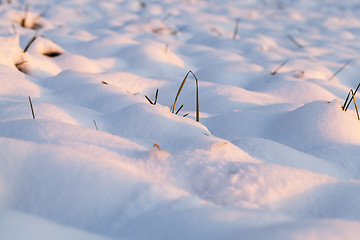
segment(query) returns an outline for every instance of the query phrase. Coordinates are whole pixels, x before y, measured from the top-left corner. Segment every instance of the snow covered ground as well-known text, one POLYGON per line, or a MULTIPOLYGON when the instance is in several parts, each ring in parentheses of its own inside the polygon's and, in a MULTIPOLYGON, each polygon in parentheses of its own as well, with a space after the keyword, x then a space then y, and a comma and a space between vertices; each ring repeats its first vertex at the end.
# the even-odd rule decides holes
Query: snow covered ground
POLYGON ((110 0, 106 1, 86 0, 2 0, 0 7, 0 239, 85 239, 89 240, 124 239, 136 240, 147 239, 243 239, 313 240, 318 239, 360 239, 360 125, 353 102, 346 112, 341 109, 350 88, 355 90, 360 81, 360 5, 357 0, 338 1, 332 0, 311 1, 271 0, 163 0, 110 0), (180 85, 190 69, 199 81, 199 102, 200 120, 196 121, 196 89, 193 74, 189 75, 177 101, 175 112, 183 105, 178 114, 170 112, 180 85), (153 102, 157 99, 156 105, 150 104, 145 95, 153 102))

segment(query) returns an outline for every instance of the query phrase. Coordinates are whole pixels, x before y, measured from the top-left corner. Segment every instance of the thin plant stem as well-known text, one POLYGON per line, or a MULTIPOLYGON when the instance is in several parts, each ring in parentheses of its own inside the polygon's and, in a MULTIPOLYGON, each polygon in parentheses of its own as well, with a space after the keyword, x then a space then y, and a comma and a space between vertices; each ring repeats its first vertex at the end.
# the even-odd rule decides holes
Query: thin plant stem
POLYGON ((160 89, 157 89, 155 94, 155 98, 154 102, 148 97, 145 95, 145 97, 149 102, 150 104, 155 105, 156 105, 158 96, 158 90, 160 89))
POLYGON ((34 120, 35 118, 35 116, 32 103, 31 98, 29 95, 29 101, 30 105, 33 118, 34 120))
POLYGON ((28 12, 29 6, 30 5, 26 4, 24 12, 24 16, 21 22, 21 26, 25 28, 26 26, 26 21, 28 12))
POLYGON ((173 106, 172 111, 173 114, 174 112, 176 107, 176 103, 182 89, 186 81, 188 76, 190 73, 194 76, 196 85, 196 121, 199 122, 199 102, 198 85, 198 80, 194 73, 191 71, 189 71, 186 75, 181 84, 176 95, 173 106))
POLYGON ((353 98, 356 111, 358 120, 360 120, 359 114, 356 102, 355 97, 355 95, 353 91, 351 89, 352 94, 352 98, 353 98))
POLYGON ((295 45, 299 48, 302 49, 303 47, 295 38, 288 34, 287 36, 292 43, 293 41, 294 45, 295 45))
POLYGON ((330 81, 344 69, 352 60, 347 61, 340 69, 338 69, 328 80, 330 81))
POLYGON ((277 74, 280 69, 290 60, 288 59, 287 59, 281 63, 275 70, 271 72, 271 75, 273 75, 277 74))
MULTIPOLYGON (((346 99, 342 108, 343 108, 344 111, 346 111, 351 103, 352 99, 352 98, 349 99, 349 98, 350 94, 352 91, 352 89, 351 89, 348 94, 346 99), (348 99, 349 101, 348 103, 348 99), (347 106, 346 104, 347 102, 347 106)), ((354 93, 353 95, 355 96, 360 87, 360 82, 357 87, 353 93, 354 93)))
POLYGON ((38 37, 37 33, 38 35, 37 31, 34 36, 32 38, 28 43, 25 48, 23 52, 24 52, 24 53, 28 51, 29 48, 38 37))
POLYGON ((98 129, 98 127, 95 120, 93 120, 94 124, 96 128, 97 131, 98 129))
POLYGON ((236 19, 234 31, 233 36, 233 37, 231 38, 236 39, 238 33, 239 23, 239 19, 236 19))
POLYGON ((177 115, 183 107, 185 105, 181 105, 179 109, 176 111, 175 115, 177 115))

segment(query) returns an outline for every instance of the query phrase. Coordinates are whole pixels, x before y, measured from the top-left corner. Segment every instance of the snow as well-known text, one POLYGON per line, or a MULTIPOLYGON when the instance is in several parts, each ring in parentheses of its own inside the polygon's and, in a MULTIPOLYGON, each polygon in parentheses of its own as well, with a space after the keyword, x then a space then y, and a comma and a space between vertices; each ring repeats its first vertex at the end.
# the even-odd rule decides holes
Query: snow
POLYGON ((350 89, 357 89, 359 75, 358 36, 360 32, 359 5, 356 1, 269 1, 165 0, 129 1, 119 0, 101 1, 83 0, 69 1, 35 0, 31 1, 13 0, 0 2, 0 239, 130 239, 269 239, 360 239, 360 162, 360 125, 353 102, 347 111, 341 110, 350 89), (181 82, 190 69, 199 81, 200 121, 196 121, 196 91, 194 77, 190 74, 179 96, 175 111, 184 105, 176 115, 171 111, 181 82), (35 116, 33 120, 30 98, 35 116))

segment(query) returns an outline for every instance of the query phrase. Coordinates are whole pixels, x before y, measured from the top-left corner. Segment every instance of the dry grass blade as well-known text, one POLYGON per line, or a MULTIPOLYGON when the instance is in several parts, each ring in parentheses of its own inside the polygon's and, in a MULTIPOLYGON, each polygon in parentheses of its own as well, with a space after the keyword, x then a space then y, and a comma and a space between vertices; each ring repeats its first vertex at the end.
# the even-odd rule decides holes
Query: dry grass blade
POLYGON ((342 107, 343 110, 346 111, 347 111, 350 105, 352 100, 354 101, 354 103, 355 107, 358 120, 360 120, 360 118, 357 105, 356 101, 355 96, 360 87, 360 84, 359 84, 354 92, 351 88, 347 96, 343 106, 342 107))
POLYGON ((359 84, 354 92, 351 88, 346 99, 344 103, 344 106, 342 107, 344 111, 348 111, 346 110, 348 109, 350 105, 352 100, 354 99, 355 100, 354 96, 355 96, 360 86, 360 84, 359 84), (350 94, 352 94, 352 97, 349 99, 350 94), (348 104, 347 102, 348 100, 349 100, 348 104), (347 103, 347 105, 345 104, 347 103))
POLYGON ((303 47, 295 38, 288 34, 287 36, 290 41, 294 43, 294 46, 295 44, 298 48, 302 49, 303 47))
POLYGON ((177 115, 183 107, 185 105, 181 105, 179 109, 175 112, 175 115, 177 115))
POLYGON ((328 80, 330 81, 331 80, 343 70, 352 60, 347 61, 340 69, 338 69, 328 80))
POLYGON ((234 31, 233 36, 233 37, 231 38, 236 39, 238 33, 239 23, 239 19, 236 19, 234 31))
POLYGON ((24 52, 24 53, 28 51, 29 48, 38 37, 37 33, 38 34, 37 32, 36 32, 32 39, 29 41, 25 48, 23 52, 24 52))
POLYGON ((155 94, 155 98, 154 102, 148 97, 145 95, 145 97, 149 102, 150 104, 155 105, 156 105, 158 96, 158 89, 157 89, 155 94))
MULTIPOLYGON (((349 100, 350 95, 353 90, 351 88, 350 90, 345 101, 343 106, 342 107, 343 110, 346 111, 351 103, 352 99, 351 97, 349 100)), ((357 87, 353 93, 354 97, 355 96, 360 87, 360 82, 357 87)))
POLYGON ((199 122, 199 103, 198 86, 198 80, 194 73, 191 71, 189 71, 186 75, 181 84, 176 95, 173 106, 172 111, 173 114, 174 112, 176 107, 176 103, 178 98, 185 83, 190 73, 192 74, 195 79, 196 87, 196 121, 199 122))
POLYGON ((35 119, 35 116, 32 103, 31 98, 29 95, 29 101, 32 113, 33 119, 35 119))
POLYGON ((346 111, 348 108, 350 104, 351 99, 348 104, 349 97, 351 93, 351 90, 350 90, 347 96, 343 106, 342 105, 342 110, 346 111))
POLYGON ((357 115, 358 120, 360 120, 359 114, 356 102, 355 97, 355 95, 353 91, 351 89, 352 96, 354 103, 357 115))
POLYGON ((169 12, 161 21, 161 22, 165 22, 168 18, 172 16, 171 12, 170 14, 169 12))
POLYGON ((24 16, 21 22, 21 26, 25 28, 26 26, 26 21, 29 8, 29 6, 27 3, 24 10, 24 16))
POLYGON ((273 75, 277 74, 280 69, 290 60, 288 59, 287 59, 279 65, 275 70, 271 72, 271 75, 273 75))
POLYGON ((95 120, 93 120, 94 124, 96 128, 97 131, 98 129, 98 127, 95 120))

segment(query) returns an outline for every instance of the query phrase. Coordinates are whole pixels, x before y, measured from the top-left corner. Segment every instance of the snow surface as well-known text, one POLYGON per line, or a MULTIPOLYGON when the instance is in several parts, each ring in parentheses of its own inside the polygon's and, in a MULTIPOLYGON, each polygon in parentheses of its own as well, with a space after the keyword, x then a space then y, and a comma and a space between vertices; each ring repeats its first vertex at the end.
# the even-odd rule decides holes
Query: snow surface
POLYGON ((182 239, 277 239, 281 240, 360 239, 360 126, 353 103, 347 112, 341 108, 350 89, 355 89, 359 83, 360 63, 360 5, 358 1, 256 0, 241 1, 229 0, 148 0, 140 1, 118 0, 99 1, 89 0, 10 0, 0 3, 0 239, 97 239, 182 239), (184 106, 177 115, 170 112, 182 80, 191 69, 199 81, 200 122, 196 122, 195 80, 190 74, 175 107, 184 106), (156 105, 149 104, 145 95, 154 102, 157 88, 159 92, 156 105), (33 120, 29 95, 35 115, 33 120))

